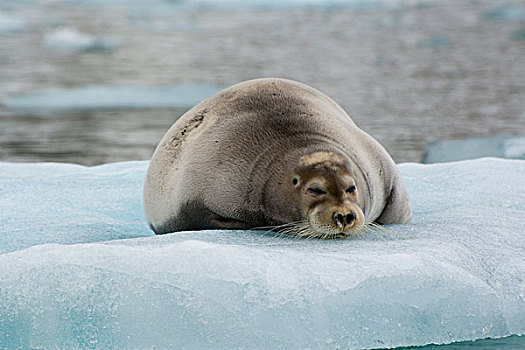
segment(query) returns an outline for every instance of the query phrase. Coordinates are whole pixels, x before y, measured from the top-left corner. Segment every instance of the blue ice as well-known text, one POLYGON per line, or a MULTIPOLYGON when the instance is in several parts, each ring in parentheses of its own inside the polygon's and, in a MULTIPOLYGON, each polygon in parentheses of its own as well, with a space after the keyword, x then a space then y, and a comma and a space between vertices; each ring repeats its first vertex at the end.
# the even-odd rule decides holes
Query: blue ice
POLYGON ((220 91, 221 87, 208 83, 182 83, 177 85, 167 86, 89 86, 68 89, 52 89, 43 91, 10 96, 2 102, 5 108, 9 110, 23 111, 39 113, 48 111, 71 110, 116 109, 149 108, 188 108, 211 96, 220 91))
POLYGON ((240 348, 291 349, 375 348, 450 342, 525 333, 525 160, 484 159, 428 165, 403 163, 399 166, 413 203, 414 219, 410 225, 392 225, 361 238, 336 241, 301 240, 281 237, 258 231, 200 231, 154 236, 146 226, 142 211, 142 184, 148 162, 128 162, 92 167, 64 164, 0 164, 0 344, 8 348, 173 348, 224 349, 240 348))

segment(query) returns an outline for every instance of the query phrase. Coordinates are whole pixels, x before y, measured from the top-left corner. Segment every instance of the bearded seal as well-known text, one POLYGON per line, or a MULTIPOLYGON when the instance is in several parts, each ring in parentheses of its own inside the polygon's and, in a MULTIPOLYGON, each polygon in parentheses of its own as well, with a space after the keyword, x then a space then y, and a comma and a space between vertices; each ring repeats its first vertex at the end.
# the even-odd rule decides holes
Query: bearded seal
POLYGON ((380 143, 359 128, 339 105, 327 96, 308 86, 294 81, 274 78, 263 78, 240 83, 224 90, 197 105, 178 119, 161 140, 153 155, 147 172, 144 189, 144 207, 148 225, 157 235, 185 230, 276 228, 298 236, 324 238, 346 238, 370 223, 389 224, 410 222, 412 215, 409 197, 394 161, 380 143))

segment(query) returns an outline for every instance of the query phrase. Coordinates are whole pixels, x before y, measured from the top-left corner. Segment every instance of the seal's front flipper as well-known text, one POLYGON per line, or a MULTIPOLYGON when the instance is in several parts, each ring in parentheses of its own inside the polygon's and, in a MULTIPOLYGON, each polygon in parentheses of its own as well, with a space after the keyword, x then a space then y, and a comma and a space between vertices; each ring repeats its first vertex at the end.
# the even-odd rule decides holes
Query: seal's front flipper
POLYGON ((220 229, 249 229, 251 226, 244 222, 236 219, 223 217, 217 215, 217 217, 211 219, 210 222, 213 227, 213 228, 220 229))

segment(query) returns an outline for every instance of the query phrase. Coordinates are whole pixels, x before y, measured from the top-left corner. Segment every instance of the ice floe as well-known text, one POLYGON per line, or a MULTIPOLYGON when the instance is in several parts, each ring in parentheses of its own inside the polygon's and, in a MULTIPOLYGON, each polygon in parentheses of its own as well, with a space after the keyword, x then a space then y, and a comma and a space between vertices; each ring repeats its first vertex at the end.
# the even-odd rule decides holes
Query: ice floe
POLYGON ((0 343, 7 348, 301 348, 364 348, 441 343, 525 333, 525 160, 479 159, 470 161, 429 165, 401 164, 400 168, 413 202, 414 214, 413 224, 387 226, 388 233, 371 233, 363 238, 340 241, 298 240, 256 231, 203 231, 154 236, 146 226, 142 211, 142 184, 148 162, 115 163, 91 168, 65 164, 0 164, 0 343))
POLYGON ((7 110, 12 110, 34 112, 41 112, 63 110, 123 109, 144 108, 188 108, 213 95, 223 88, 210 83, 182 83, 177 85, 167 86, 87 86, 68 89, 55 89, 10 96, 1 102, 7 110))
POLYGON ((60 27, 51 31, 45 35, 44 40, 46 46, 60 52, 69 54, 93 51, 114 51, 119 45, 119 41, 114 38, 100 38, 84 33, 79 32, 75 27, 60 27))
POLYGON ((25 26, 25 22, 20 18, 15 15, 1 11, 0 12, 0 34, 10 33, 15 32, 22 30, 25 26))
POLYGON ((515 159, 525 159, 525 136, 521 136, 499 135, 500 136, 482 137, 478 137, 463 139, 443 141, 435 141, 427 143, 425 147, 425 153, 423 157, 423 163, 427 163, 446 162, 471 159, 482 157, 497 157, 515 159))

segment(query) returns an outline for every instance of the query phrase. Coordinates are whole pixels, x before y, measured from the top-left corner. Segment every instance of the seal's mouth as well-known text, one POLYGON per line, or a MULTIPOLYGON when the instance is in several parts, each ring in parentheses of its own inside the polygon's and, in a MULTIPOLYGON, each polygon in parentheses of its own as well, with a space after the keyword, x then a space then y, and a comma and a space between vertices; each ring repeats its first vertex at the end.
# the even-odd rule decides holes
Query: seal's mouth
POLYGON ((346 239, 350 236, 348 235, 350 234, 342 232, 340 233, 332 234, 325 238, 323 239, 346 239))
MULTIPOLYGON (((339 230, 332 225, 321 225, 313 223, 308 220, 301 221, 272 227, 272 231, 287 235, 294 236, 298 238, 331 240, 334 239, 348 239, 353 233, 349 231, 347 232, 339 230)), ((254 229, 260 229, 259 227, 254 229)))
POLYGON ((323 239, 345 239, 358 233, 364 225, 364 213, 356 206, 341 213, 341 211, 331 209, 327 210, 317 210, 315 209, 308 213, 308 225, 310 228, 309 237, 323 239))
POLYGON ((319 224, 315 222, 309 221, 310 230, 308 238, 313 238, 330 240, 331 239, 346 239, 350 237, 354 232, 351 228, 347 227, 343 229, 334 225, 325 225, 319 224))
POLYGON ((346 239, 350 237, 351 233, 341 232, 332 233, 328 232, 314 232, 307 238, 313 238, 326 240, 341 239, 346 239))

